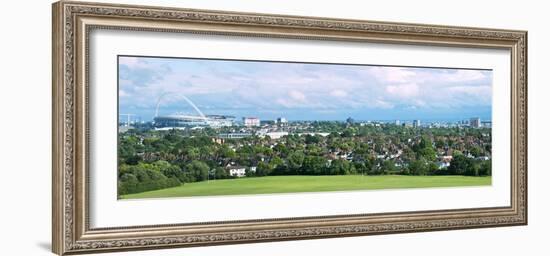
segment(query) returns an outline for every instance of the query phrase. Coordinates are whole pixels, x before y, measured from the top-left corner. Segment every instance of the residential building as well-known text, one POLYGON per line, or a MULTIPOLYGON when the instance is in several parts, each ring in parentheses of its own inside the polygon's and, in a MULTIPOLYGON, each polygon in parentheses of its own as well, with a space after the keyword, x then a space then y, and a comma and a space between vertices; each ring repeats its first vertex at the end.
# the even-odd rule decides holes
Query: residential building
POLYGON ((243 133, 240 132, 236 133, 222 133, 218 134, 217 138, 222 139, 240 139, 252 136, 252 134, 250 133, 243 133))
POLYGON ((244 126, 249 127, 256 127, 260 126, 260 119, 256 117, 243 117, 243 120, 244 126))
POLYGON ((279 139, 283 137, 284 136, 286 136, 290 133, 286 132, 269 132, 264 135, 271 137, 269 138, 273 139, 279 139))
POLYGON ((229 166, 225 168, 227 169, 230 176, 238 177, 242 177, 246 176, 246 168, 242 166, 229 166))

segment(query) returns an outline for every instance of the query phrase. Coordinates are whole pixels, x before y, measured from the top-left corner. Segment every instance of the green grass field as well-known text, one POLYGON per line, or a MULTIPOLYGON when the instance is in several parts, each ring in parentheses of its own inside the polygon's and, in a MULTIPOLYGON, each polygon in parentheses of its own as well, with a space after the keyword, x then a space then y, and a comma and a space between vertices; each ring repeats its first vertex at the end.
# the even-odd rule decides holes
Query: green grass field
POLYGON ((122 199, 158 198, 173 197, 206 196, 229 195, 260 194, 304 192, 339 191, 360 190, 411 188, 444 187, 477 186, 491 185, 491 177, 447 176, 402 176, 396 175, 372 176, 348 175, 346 176, 277 176, 215 180, 184 184, 182 186, 121 196, 122 199))

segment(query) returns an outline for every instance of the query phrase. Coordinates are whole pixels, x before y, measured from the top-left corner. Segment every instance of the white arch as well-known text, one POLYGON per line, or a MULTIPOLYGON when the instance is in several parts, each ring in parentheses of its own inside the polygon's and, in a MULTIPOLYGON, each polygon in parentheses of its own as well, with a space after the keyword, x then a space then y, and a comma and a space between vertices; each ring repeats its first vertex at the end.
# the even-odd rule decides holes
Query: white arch
POLYGON ((184 95, 183 94, 181 95, 184 99, 184 100, 194 108, 202 118, 206 120, 206 117, 194 103, 184 95))
POLYGON ((159 107, 160 107, 161 99, 166 95, 170 93, 164 93, 160 95, 157 101, 156 106, 155 113, 155 117, 158 117, 159 107))
MULTIPOLYGON (((198 107, 188 98, 184 95, 182 94, 178 94, 183 97, 183 98, 190 106, 194 108, 194 110, 198 113, 201 118, 205 120, 207 119, 206 117, 198 107)), ((168 92, 167 92, 160 95, 157 101, 155 113, 155 117, 159 116, 158 115, 160 105, 162 98, 168 94, 172 94, 168 92)))

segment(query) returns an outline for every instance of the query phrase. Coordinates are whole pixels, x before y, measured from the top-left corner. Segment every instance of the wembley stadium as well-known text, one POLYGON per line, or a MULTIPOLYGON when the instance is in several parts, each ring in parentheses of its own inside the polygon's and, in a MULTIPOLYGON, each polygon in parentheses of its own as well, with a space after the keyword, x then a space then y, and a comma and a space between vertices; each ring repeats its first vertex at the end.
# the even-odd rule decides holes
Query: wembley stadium
POLYGON ((232 126, 233 124, 234 116, 220 115, 206 115, 188 98, 180 94, 179 96, 183 98, 197 113, 197 115, 181 114, 159 115, 159 109, 162 98, 169 93, 165 93, 159 97, 156 107, 155 116, 153 120, 154 127, 157 129, 170 129, 201 127, 217 127, 232 126))
POLYGON ((194 115, 174 114, 172 115, 158 116, 154 118, 154 124, 155 128, 171 128, 194 127, 217 127, 232 126, 234 118, 233 116, 215 115, 194 115))

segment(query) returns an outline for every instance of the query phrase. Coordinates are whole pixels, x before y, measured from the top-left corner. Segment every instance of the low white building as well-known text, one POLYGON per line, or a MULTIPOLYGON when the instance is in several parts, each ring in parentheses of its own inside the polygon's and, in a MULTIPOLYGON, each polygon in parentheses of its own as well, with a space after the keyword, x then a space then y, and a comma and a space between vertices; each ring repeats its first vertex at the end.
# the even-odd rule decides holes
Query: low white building
POLYGON ((230 176, 241 177, 247 176, 246 175, 246 168, 241 166, 228 166, 227 169, 230 176))
POLYGON ((243 120, 244 126, 249 127, 256 127, 260 126, 260 119, 256 117, 243 117, 243 120))
POLYGON ((266 129, 261 129, 255 134, 258 136, 263 138, 264 137, 268 136, 272 139, 279 139, 283 137, 284 136, 286 136, 290 133, 283 131, 274 131, 270 132, 266 129))
POLYGON ((322 132, 309 132, 305 133, 301 133, 297 134, 300 136, 309 135, 314 136, 318 135, 324 137, 326 137, 331 134, 330 133, 322 132))
POLYGON ((442 169, 450 167, 450 162, 448 162, 440 161, 442 162, 438 162, 437 165, 438 165, 438 169, 442 169))
POLYGON ((287 136, 288 134, 288 132, 269 132, 265 134, 270 137, 272 139, 279 139, 283 137, 283 136, 287 136))

